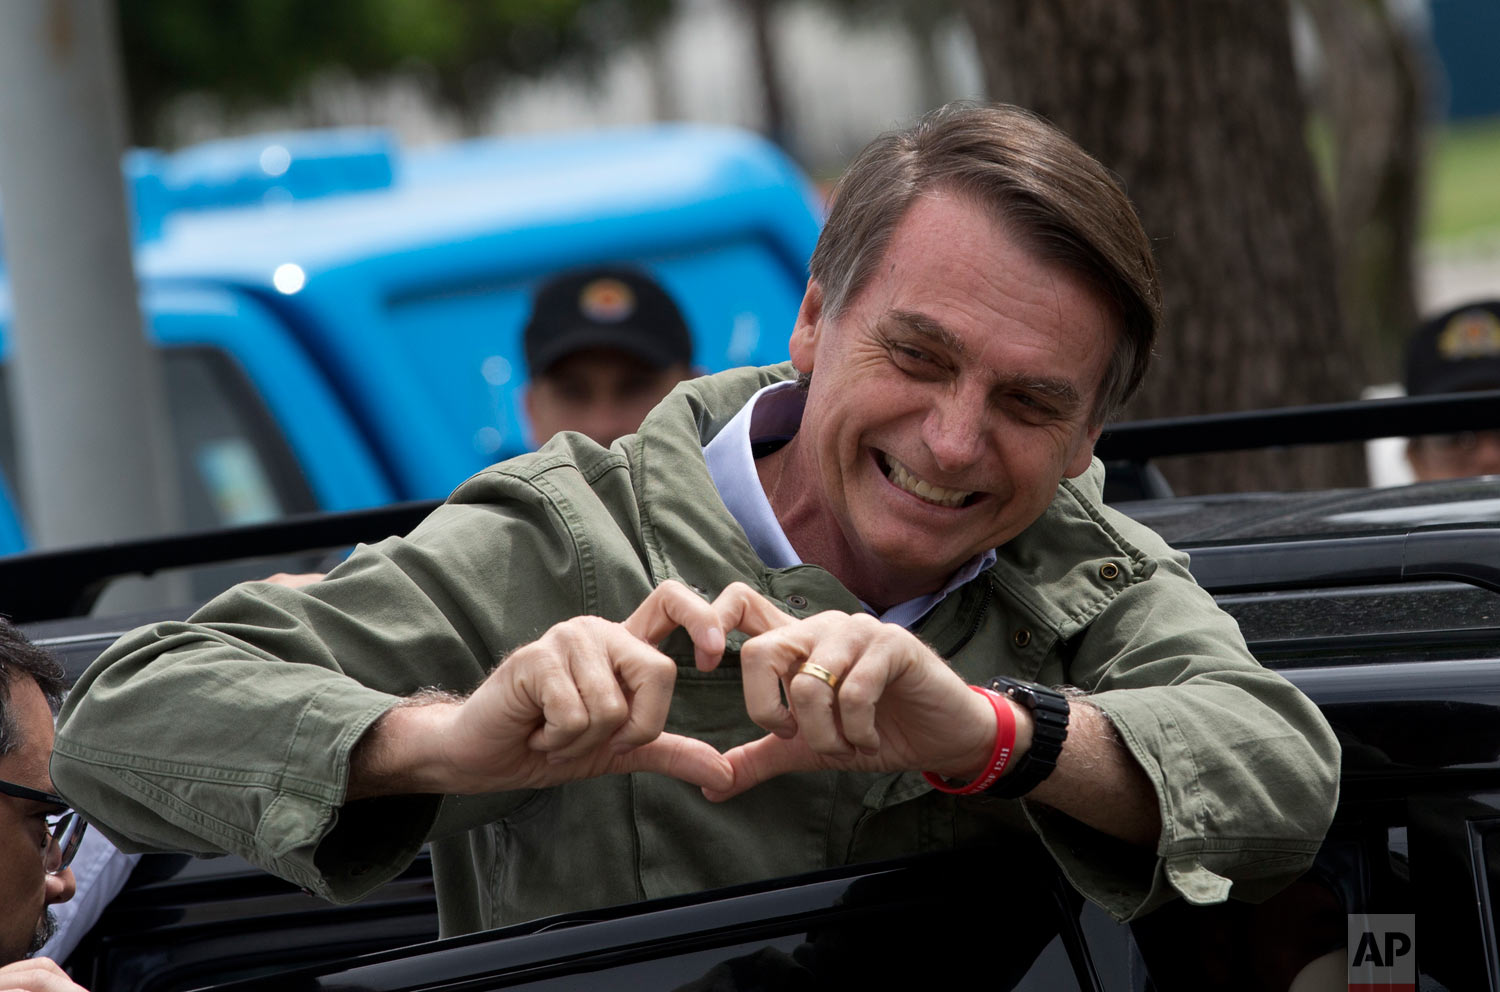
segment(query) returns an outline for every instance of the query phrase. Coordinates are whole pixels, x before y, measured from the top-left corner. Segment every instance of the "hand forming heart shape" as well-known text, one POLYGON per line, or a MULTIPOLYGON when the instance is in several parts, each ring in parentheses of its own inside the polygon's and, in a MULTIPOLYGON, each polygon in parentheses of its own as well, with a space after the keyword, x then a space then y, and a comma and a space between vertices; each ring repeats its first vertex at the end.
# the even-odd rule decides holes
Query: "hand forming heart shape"
POLYGON ((995 712, 938 656, 906 629, 865 614, 822 613, 805 619, 791 617, 746 585, 737 583, 725 589, 712 605, 724 629, 750 634, 740 654, 747 713, 770 734, 725 752, 735 778, 729 789, 704 788, 706 797, 720 802, 782 773, 823 768, 865 771, 933 770, 957 778, 970 777, 986 764, 995 737, 995 712), (808 664, 828 674, 833 684, 822 678, 801 670, 808 664))
POLYGON ((516 650, 466 699, 392 714, 411 724, 400 736, 432 740, 437 753, 427 790, 466 793, 544 787, 605 774, 646 771, 670 775, 701 787, 709 800, 725 800, 775 775, 804 769, 897 770, 929 769, 959 777, 984 766, 994 735, 994 712, 939 658, 906 630, 870 617, 833 613, 797 620, 744 584, 733 584, 710 603, 679 582, 669 581, 656 588, 622 624, 583 616, 555 625, 536 641, 516 650), (664 732, 677 666, 656 645, 679 626, 693 639, 697 668, 710 671, 721 662, 728 630, 750 634, 740 653, 747 712, 769 735, 721 753, 700 739, 664 732), (835 682, 796 676, 807 661, 823 668, 835 682))

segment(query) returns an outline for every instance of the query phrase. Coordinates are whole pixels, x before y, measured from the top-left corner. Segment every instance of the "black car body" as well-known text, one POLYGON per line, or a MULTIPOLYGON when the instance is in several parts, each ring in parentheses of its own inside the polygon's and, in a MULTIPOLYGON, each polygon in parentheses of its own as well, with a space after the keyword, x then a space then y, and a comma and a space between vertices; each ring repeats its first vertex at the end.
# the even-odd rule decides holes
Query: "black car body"
MULTIPOLYGON (((1197 908, 1178 903, 1123 927, 1077 897, 1042 852, 1023 844, 830 871, 669 900, 613 907, 437 942, 436 931, 430 875, 424 859, 359 906, 331 907, 232 858, 198 862, 166 855, 149 857, 68 964, 94 992, 179 989, 232 980, 275 988, 366 989, 779 988, 959 984, 983 974, 991 986, 1030 989, 1286 989, 1296 974, 1344 989, 1350 948, 1361 939, 1350 921, 1368 913, 1411 929, 1383 947, 1415 969, 1414 988, 1500 990, 1496 900, 1500 887, 1500 477, 1375 490, 1121 499, 1115 504, 1191 554, 1195 576, 1238 621, 1256 657, 1292 680, 1320 706, 1343 744, 1342 792, 1335 822, 1314 869, 1270 902, 1197 908)), ((346 542, 406 529, 427 510, 417 504, 373 513, 268 525, 239 532, 0 560, 0 588, 20 590, 3 605, 77 674, 130 620, 67 617, 104 576, 144 562, 167 565, 346 542)), ((1129 496, 1151 496, 1156 482, 1139 466, 1121 466, 1129 496)))

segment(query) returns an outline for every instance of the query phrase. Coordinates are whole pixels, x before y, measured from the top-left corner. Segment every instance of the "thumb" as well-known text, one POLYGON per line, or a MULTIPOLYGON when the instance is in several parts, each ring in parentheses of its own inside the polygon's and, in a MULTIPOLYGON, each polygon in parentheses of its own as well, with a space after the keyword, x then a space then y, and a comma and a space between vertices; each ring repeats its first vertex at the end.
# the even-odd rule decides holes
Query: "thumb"
POLYGON ((617 756, 611 762, 608 771, 612 773, 651 772, 670 776, 700 787, 706 792, 733 788, 734 773, 726 757, 707 743, 690 737, 669 733, 663 733, 648 743, 617 756))
POLYGON ((800 735, 787 739, 769 734, 759 739, 736 747, 723 755, 732 771, 732 784, 726 789, 704 787, 705 798, 715 802, 725 801, 763 782, 788 772, 820 768, 817 756, 810 750, 800 735))

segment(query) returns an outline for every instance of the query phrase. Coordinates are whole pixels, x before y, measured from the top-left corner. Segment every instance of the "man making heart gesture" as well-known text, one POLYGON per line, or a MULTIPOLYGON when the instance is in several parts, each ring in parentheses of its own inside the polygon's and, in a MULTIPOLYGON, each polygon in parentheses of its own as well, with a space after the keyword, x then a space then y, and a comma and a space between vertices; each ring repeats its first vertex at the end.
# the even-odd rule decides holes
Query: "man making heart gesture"
POLYGON ((1078 889, 1123 920, 1179 896, 1196 903, 1265 898, 1310 864, 1334 810, 1339 750, 1315 706, 1251 658, 1235 625, 1191 579, 1184 560, 1150 531, 1104 506, 1093 441, 1144 375, 1161 309, 1149 242, 1119 185, 1064 134, 1015 107, 947 107, 868 146, 839 182, 790 342, 790 365, 733 371, 682 384, 631 434, 605 449, 575 434, 472 477, 411 534, 360 549, 325 579, 298 589, 253 582, 228 591, 190 619, 130 633, 92 667, 65 708, 52 774, 61 792, 121 843, 207 853, 232 851, 327 898, 353 900, 399 872, 430 839, 444 934, 936 847, 1039 837, 1078 889))

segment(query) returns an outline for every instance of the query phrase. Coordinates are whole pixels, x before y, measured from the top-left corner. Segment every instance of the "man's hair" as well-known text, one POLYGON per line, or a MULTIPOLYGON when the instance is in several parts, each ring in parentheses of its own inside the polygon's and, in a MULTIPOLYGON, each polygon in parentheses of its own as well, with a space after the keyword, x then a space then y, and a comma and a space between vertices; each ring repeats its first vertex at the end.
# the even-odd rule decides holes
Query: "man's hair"
POLYGON ((7 619, 0 617, 0 755, 7 754, 21 745, 20 734, 10 702, 12 686, 21 678, 30 678, 41 689, 54 713, 60 705, 66 687, 65 674, 61 666, 50 654, 33 644, 7 619))
POLYGON ((834 189, 830 214, 810 262, 810 273, 822 288, 824 312, 836 319, 874 276, 896 227, 916 198, 939 190, 964 197, 989 209, 993 217, 1043 261, 1062 265, 1082 278, 1115 307, 1120 332, 1092 414, 1093 423, 1101 423, 1133 394, 1144 376, 1163 308, 1150 243, 1126 194, 1112 174, 1060 130, 1034 114, 1014 106, 952 103, 933 111, 909 127, 879 136, 856 157, 834 189))

